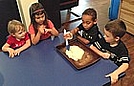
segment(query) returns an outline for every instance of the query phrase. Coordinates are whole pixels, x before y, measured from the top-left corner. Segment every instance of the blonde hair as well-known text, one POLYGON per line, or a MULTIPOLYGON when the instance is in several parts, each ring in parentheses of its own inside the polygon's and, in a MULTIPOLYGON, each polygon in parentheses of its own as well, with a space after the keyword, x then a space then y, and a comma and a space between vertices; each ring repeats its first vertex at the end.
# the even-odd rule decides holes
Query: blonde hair
POLYGON ((16 20, 12 20, 8 22, 8 30, 9 34, 14 34, 19 31, 21 30, 25 31, 25 27, 24 24, 23 25, 20 21, 16 20))

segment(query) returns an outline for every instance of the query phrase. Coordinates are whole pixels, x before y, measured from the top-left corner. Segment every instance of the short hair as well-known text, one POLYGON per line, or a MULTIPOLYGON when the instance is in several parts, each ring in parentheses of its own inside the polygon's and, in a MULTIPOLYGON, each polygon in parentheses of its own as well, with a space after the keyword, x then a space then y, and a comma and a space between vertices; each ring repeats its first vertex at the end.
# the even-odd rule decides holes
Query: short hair
POLYGON ((23 25, 20 21, 16 20, 12 20, 8 22, 8 30, 9 34, 13 34, 12 33, 14 34, 19 31, 23 29, 24 31, 25 29, 24 23, 23 25), (20 28, 21 25, 22 28, 20 28))
POLYGON ((88 15, 92 16, 92 20, 95 21, 96 18, 97 20, 97 14, 96 10, 92 8, 89 8, 85 10, 82 14, 83 15, 88 15))
POLYGON ((117 36, 121 38, 122 37, 123 37, 126 32, 126 26, 124 22, 121 20, 117 19, 112 21, 111 21, 106 24, 105 26, 105 30, 111 32, 113 36, 113 37, 117 37, 117 36))

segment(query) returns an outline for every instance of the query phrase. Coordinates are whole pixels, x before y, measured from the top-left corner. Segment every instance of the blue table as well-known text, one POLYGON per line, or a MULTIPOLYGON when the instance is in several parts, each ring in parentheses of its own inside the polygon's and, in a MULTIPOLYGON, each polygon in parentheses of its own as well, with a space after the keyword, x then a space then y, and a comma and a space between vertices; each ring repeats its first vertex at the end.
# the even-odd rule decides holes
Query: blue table
POLYGON ((20 56, 16 56, 16 57, 12 59, 8 57, 8 55, 2 52, 0 52, 0 86, 2 86, 3 83, 4 85, 5 86, 101 86, 106 83, 110 81, 110 79, 109 78, 105 78, 105 74, 107 74, 116 69, 117 67, 114 63, 108 60, 106 60, 102 59, 93 65, 81 70, 78 70, 73 67, 67 60, 63 59, 63 57, 56 51, 55 46, 59 45, 64 40, 59 37, 57 37, 52 41, 51 39, 45 40, 41 42, 37 45, 36 46, 32 46, 26 50, 21 53, 20 56))

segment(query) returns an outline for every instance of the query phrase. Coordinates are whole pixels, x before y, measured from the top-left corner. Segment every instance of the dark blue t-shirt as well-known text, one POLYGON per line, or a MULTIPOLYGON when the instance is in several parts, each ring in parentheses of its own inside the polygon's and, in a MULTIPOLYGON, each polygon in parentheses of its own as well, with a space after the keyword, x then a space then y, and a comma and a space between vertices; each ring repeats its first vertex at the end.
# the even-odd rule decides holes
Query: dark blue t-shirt
POLYGON ((98 24, 94 24, 89 30, 85 30, 85 29, 81 23, 78 27, 79 29, 78 33, 84 38, 90 41, 90 45, 91 44, 98 39, 98 35, 101 34, 97 25, 98 24))

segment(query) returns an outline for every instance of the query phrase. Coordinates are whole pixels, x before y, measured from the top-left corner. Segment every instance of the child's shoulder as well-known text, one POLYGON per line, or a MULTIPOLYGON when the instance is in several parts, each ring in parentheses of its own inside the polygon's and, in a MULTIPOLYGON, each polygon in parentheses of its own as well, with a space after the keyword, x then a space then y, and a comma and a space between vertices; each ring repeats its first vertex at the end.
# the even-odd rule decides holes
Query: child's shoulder
POLYGON ((47 22, 53 22, 49 19, 47 19, 47 22))
POLYGON ((122 48, 126 48, 126 46, 123 41, 119 40, 118 45, 118 47, 122 48))
POLYGON ((97 24, 95 24, 90 28, 97 29, 98 31, 99 28, 97 24))
POLYGON ((33 27, 33 24, 31 24, 30 23, 29 28, 33 27))
POLYGON ((14 36, 10 35, 7 37, 7 39, 6 43, 10 44, 14 42, 16 39, 14 36))
POLYGON ((120 40, 118 44, 115 48, 117 51, 118 52, 122 52, 122 54, 125 53, 123 54, 127 53, 128 55, 128 50, 125 44, 120 40))
POLYGON ((14 39, 15 37, 11 35, 9 35, 8 34, 7 39, 14 39))
POLYGON ((99 31, 99 26, 98 28, 97 24, 95 24, 88 30, 92 33, 98 33, 99 31))
POLYGON ((48 19, 47 21, 48 25, 48 27, 53 28, 54 26, 53 22, 52 21, 48 19))

